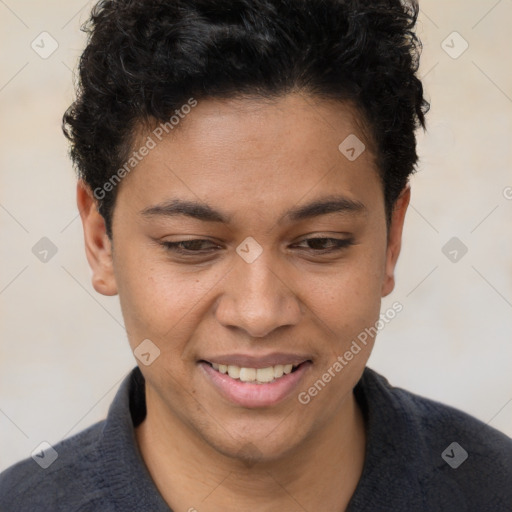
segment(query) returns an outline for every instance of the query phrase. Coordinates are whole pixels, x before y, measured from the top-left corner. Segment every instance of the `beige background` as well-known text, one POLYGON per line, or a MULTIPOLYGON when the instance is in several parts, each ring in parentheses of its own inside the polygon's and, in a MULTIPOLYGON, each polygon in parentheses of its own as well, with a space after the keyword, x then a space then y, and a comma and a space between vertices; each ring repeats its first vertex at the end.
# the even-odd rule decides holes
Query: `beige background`
MULTIPOLYGON (((383 303, 383 311, 395 301, 401 301, 405 309, 381 332, 369 365, 389 378, 391 383, 464 410, 512 436, 512 187, 512 80, 509 52, 511 42, 512 0, 423 0, 419 31, 425 45, 421 70, 427 95, 432 104, 427 135, 419 134, 420 172, 412 179, 413 197, 405 229, 403 250, 399 265, 397 290, 383 303), (454 264, 441 249, 454 236, 468 247, 468 252, 454 264), (462 50, 464 42, 454 30, 470 45, 466 51, 453 59, 462 50)), ((0 114, 0 238, 0 470, 29 454, 44 440, 53 444, 103 418, 121 380, 136 363, 126 338, 117 297, 105 298, 92 289, 74 197, 75 178, 60 127, 62 113, 73 98, 73 70, 85 40, 78 28, 93 4, 79 1, 0 0, 0 114), (58 42, 59 48, 45 60, 31 48, 31 44, 45 30, 58 42), (43 237, 48 237, 59 250, 46 264, 36 259, 31 248, 43 237)))

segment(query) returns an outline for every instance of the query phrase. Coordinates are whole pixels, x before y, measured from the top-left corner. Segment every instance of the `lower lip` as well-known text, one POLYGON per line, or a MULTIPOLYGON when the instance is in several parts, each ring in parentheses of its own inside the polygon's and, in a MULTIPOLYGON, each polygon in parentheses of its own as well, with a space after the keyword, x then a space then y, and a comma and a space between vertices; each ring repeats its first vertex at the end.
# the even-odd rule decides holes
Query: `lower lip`
POLYGON ((294 372, 284 375, 270 383, 259 384, 232 379, 228 374, 224 374, 214 369, 206 362, 200 362, 199 365, 203 370, 208 379, 225 398, 238 405, 249 408, 267 407, 275 405, 289 396, 298 386, 304 375, 308 370, 312 363, 308 361, 301 364, 294 372))

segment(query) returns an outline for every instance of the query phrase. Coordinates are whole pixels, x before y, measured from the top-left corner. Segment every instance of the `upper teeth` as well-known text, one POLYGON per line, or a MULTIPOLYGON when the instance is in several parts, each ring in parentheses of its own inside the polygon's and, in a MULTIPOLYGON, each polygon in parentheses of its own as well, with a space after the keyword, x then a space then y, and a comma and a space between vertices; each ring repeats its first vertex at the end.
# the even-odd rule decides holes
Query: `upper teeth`
POLYGON ((227 374, 234 379, 239 379, 244 382, 248 382, 267 383, 279 378, 286 374, 290 374, 294 366, 293 364, 277 365, 259 369, 253 368, 241 367, 233 365, 227 365, 212 363, 212 367, 222 373, 227 374))

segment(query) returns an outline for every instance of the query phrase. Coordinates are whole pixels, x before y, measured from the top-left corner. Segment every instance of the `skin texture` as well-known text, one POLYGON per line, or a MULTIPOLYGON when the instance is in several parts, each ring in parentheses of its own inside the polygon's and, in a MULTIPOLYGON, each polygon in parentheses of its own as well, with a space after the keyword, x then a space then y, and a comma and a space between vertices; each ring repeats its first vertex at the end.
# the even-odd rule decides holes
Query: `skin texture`
MULTIPOLYGON (((345 510, 363 470, 366 438, 363 419, 352 392, 364 369, 375 340, 371 340, 307 406, 298 402, 297 394, 313 385, 366 327, 373 326, 379 318, 382 297, 392 292, 403 224, 410 194, 408 186, 396 202, 388 232, 385 219, 383 188, 374 163, 371 141, 366 140, 356 111, 346 104, 294 93, 275 100, 239 99, 201 101, 176 129, 158 144, 120 184, 113 220, 113 242, 106 236, 104 223, 86 186, 79 181, 77 195, 94 289, 105 295, 118 294, 132 351, 146 338, 160 349, 160 356, 149 366, 138 363, 146 380, 147 417, 135 433, 144 459, 160 492, 174 511, 288 510, 345 510), (261 356, 276 352, 300 354, 312 361, 295 392, 274 406, 259 408, 242 407, 225 399, 211 384, 198 364, 199 360, 232 353, 261 356), (231 217, 229 224, 206 222, 184 216, 143 216, 140 211, 175 197, 205 203, 231 217), (289 209, 335 194, 364 204, 364 210, 322 215, 297 221, 277 220, 289 209), (202 256, 179 256, 162 246, 161 241, 180 241, 199 238, 208 241, 191 249, 204 251, 202 256), (354 161, 349 161, 337 148, 350 133, 365 142, 366 150, 354 161), (264 252, 249 264, 235 250, 248 237, 254 237, 264 252), (352 239, 352 245, 330 253, 316 250, 332 247, 332 243, 305 243, 304 239, 314 237, 352 239)), ((141 141, 149 134, 141 129, 141 141)))

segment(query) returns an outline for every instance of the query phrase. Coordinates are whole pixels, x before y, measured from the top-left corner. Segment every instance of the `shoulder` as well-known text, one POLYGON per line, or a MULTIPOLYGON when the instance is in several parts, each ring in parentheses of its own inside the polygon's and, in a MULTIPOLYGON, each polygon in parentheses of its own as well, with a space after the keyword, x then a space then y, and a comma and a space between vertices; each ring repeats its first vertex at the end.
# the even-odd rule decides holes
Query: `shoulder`
POLYGON ((105 421, 100 421, 72 437, 64 440, 51 447, 42 447, 40 452, 34 454, 34 458, 30 457, 17 463, 0 473, 0 510, 8 510, 12 512, 35 512, 39 511, 78 510, 87 503, 91 504, 101 498, 98 486, 101 486, 101 473, 99 469, 100 457, 98 446, 105 421))
MULTIPOLYGON (((453 444, 458 442, 463 449, 462 443, 465 442, 468 460, 470 456, 482 462, 488 461, 494 464, 509 463, 506 467, 508 473, 512 478, 512 439, 508 436, 473 416, 456 408, 416 394, 397 387, 391 387, 388 383, 390 396, 395 400, 397 405, 407 412, 410 420, 422 433, 421 438, 429 445, 437 445, 447 448, 443 443, 448 439, 452 439, 453 444)), ((441 453, 442 457, 449 458, 451 448, 446 455, 441 453)))
POLYGON ((367 368, 363 376, 365 393, 369 404, 369 411, 382 426, 379 430, 381 438, 391 441, 399 452, 409 455, 402 458, 409 474, 419 482, 426 504, 435 500, 443 505, 446 510, 512 510, 512 439, 506 435, 476 418, 458 409, 391 385, 384 377, 367 368), (453 503, 460 508, 450 508, 447 503, 453 503))
POLYGON ((506 435, 471 415, 456 408, 419 395, 399 387, 392 386, 387 379, 369 368, 366 368, 362 380, 365 380, 365 393, 370 396, 371 402, 374 408, 381 408, 380 416, 385 415, 387 411, 409 422, 411 426, 420 430, 424 439, 433 441, 440 437, 444 438, 450 434, 459 435, 465 438, 471 438, 470 443, 475 452, 490 451, 494 453, 498 451, 508 457, 512 448, 512 439, 506 435))

